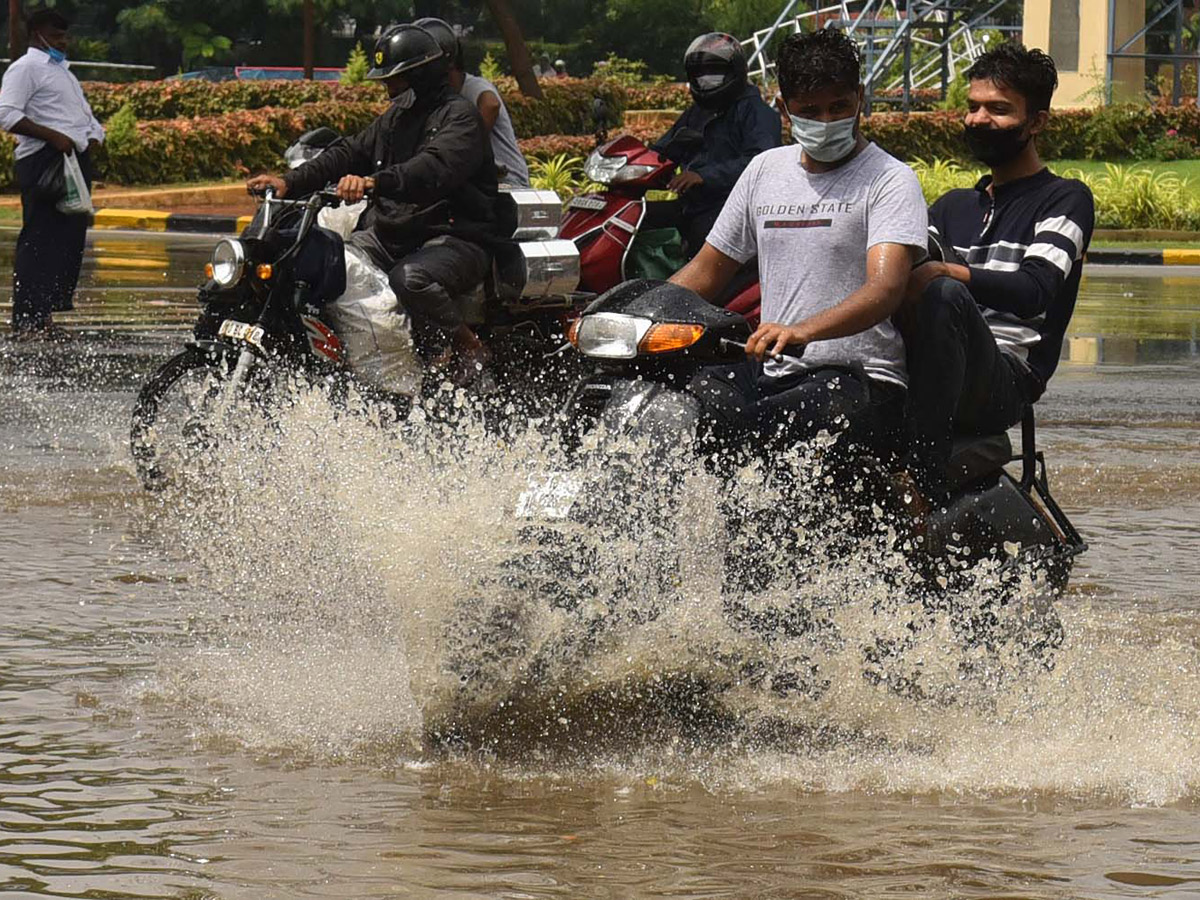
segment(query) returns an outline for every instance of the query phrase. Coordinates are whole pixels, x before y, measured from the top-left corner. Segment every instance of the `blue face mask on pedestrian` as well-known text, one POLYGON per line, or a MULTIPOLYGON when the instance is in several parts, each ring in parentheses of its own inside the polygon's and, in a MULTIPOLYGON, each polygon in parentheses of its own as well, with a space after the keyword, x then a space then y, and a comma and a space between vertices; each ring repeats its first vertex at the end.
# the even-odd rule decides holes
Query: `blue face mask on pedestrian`
POLYGON ((44 38, 41 38, 42 45, 41 49, 48 54, 53 62, 60 64, 65 62, 67 57, 65 52, 56 48, 52 47, 46 42, 44 38))

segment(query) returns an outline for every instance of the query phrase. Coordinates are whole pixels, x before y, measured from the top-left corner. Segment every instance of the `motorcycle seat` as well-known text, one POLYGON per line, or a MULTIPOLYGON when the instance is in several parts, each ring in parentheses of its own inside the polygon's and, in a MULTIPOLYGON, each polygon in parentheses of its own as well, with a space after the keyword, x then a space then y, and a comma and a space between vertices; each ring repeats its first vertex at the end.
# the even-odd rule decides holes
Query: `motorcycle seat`
POLYGON ((1012 444, 1006 431, 997 434, 979 435, 958 434, 954 435, 947 475, 951 488, 956 489, 983 478, 999 469, 1012 459, 1012 444))

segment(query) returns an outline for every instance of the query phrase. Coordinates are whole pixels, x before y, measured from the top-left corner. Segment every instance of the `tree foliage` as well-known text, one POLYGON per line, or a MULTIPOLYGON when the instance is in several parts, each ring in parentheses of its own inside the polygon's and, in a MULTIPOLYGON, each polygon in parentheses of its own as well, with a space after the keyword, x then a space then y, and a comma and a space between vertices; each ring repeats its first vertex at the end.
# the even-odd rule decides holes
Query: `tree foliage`
POLYGON ((363 83, 370 68, 370 61, 360 41, 351 52, 346 64, 345 70, 340 77, 340 83, 347 85, 363 83))

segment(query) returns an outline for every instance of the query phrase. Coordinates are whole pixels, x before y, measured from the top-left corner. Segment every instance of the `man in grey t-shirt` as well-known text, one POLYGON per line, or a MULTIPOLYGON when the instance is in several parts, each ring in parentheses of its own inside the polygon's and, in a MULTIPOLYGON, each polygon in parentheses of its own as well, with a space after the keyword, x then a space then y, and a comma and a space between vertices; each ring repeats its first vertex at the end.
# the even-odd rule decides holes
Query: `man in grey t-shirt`
POLYGON ((530 182, 527 163, 519 147, 510 116, 495 86, 484 78, 463 71, 455 66, 451 68, 451 82, 454 86, 458 77, 462 79, 459 92, 476 105, 489 131, 496 164, 504 168, 505 173, 500 179, 500 183, 529 188, 530 182))
POLYGON ((429 17, 420 19, 414 23, 427 31, 435 38, 450 62, 450 83, 452 88, 474 104, 480 113, 491 142, 496 165, 504 170, 500 183, 517 187, 529 187, 530 183, 527 163, 519 147, 510 116, 496 87, 484 78, 465 72, 461 46, 452 27, 441 19, 429 17))
POLYGON ((919 184, 912 170, 863 138, 857 125, 862 102, 859 52, 853 41, 839 32, 827 29, 786 39, 777 62, 782 107, 791 120, 795 145, 766 151, 754 159, 738 181, 699 255, 671 280, 713 299, 743 264, 757 255, 762 287, 762 324, 747 342, 747 362, 710 368, 691 387, 706 402, 737 411, 768 436, 800 441, 821 430, 850 431, 850 442, 887 450, 902 425, 906 379, 903 341, 889 319, 902 301, 911 266, 925 254, 927 211, 919 184))

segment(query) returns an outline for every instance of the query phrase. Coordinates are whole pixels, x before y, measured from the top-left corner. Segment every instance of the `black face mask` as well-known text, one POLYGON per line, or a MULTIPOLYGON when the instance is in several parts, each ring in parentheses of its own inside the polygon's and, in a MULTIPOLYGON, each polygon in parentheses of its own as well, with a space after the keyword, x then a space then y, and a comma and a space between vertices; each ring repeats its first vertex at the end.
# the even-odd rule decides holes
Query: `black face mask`
POLYGON ((964 126, 964 137, 972 156, 990 167, 1000 166, 1012 161, 1021 153, 1032 138, 1032 135, 1022 135, 1026 122, 1018 126, 1006 128, 995 128, 984 126, 964 126))

